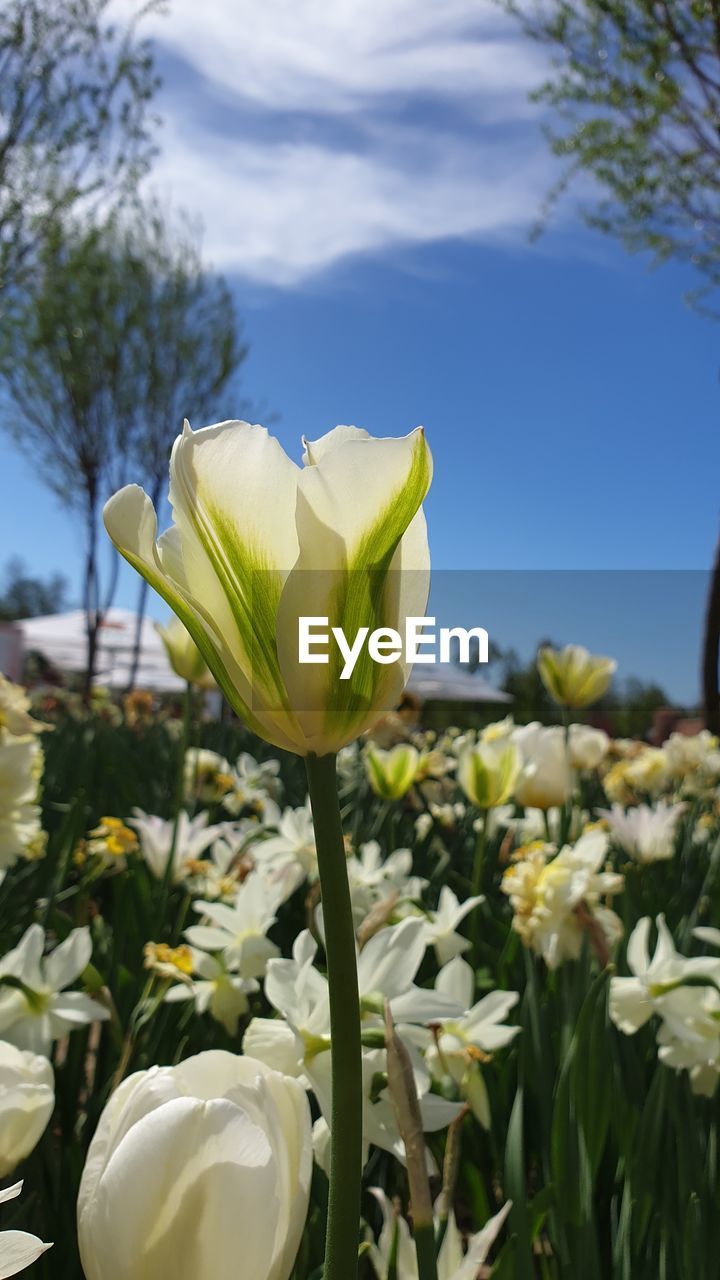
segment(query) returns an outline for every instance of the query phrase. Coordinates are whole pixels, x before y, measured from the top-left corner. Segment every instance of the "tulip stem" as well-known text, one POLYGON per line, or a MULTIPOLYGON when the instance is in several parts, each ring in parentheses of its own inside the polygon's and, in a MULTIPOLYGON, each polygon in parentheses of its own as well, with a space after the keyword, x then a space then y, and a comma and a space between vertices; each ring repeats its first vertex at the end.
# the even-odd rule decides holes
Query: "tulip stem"
POLYGON ((326 1244, 323 1280, 350 1280, 357 1276, 362 1164, 362 1072, 360 1016, 355 938, 336 778, 336 756, 310 756, 305 759, 316 842, 322 900, 328 978, 332 1048, 332 1097, 330 1179, 326 1244))

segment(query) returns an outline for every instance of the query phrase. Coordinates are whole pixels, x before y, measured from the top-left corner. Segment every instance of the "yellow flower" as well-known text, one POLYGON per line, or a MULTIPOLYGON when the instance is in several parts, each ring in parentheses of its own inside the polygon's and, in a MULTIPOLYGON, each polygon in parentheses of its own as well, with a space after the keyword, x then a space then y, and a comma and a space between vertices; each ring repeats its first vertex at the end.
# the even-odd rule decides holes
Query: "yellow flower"
POLYGON ((157 973, 159 976, 177 979, 179 975, 186 978, 193 973, 193 957, 191 948, 185 944, 173 948, 165 943, 147 942, 143 949, 145 968, 157 973))
POLYGON ((537 664, 542 681, 553 699, 560 705, 571 707, 584 707, 599 700, 607 690, 617 666, 615 660, 605 657, 592 655, 583 646, 569 645, 562 650, 544 647, 539 650, 537 664))
POLYGON ((98 826, 89 832, 90 838, 87 843, 87 854, 95 855, 109 861, 119 861, 127 855, 137 852, 139 847, 136 833, 128 827, 118 818, 110 816, 105 816, 100 819, 98 826))

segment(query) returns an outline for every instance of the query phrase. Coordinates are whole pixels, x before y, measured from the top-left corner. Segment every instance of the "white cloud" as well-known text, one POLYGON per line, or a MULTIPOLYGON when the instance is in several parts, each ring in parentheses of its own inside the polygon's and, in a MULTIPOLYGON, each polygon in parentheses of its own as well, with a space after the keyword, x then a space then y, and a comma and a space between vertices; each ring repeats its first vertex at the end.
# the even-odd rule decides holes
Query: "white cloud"
MULTIPOLYGON (((152 186, 203 220, 208 254, 216 264, 258 281, 291 286, 350 255, 451 237, 497 236, 530 224, 548 184, 551 165, 527 94, 543 73, 535 47, 522 40, 491 0, 224 0, 171 0, 166 16, 152 16, 143 24, 155 39, 196 74, 187 78, 202 103, 172 77, 158 104, 166 120, 152 186)), ((116 0, 116 12, 135 10, 134 0, 116 0)))

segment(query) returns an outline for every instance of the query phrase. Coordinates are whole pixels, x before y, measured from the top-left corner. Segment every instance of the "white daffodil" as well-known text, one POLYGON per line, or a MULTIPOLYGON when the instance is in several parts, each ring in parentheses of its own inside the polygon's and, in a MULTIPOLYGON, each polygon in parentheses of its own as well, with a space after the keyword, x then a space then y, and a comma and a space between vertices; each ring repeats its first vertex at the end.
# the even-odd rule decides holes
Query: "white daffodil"
POLYGON ((317 855, 309 796, 305 804, 297 808, 286 808, 277 823, 277 834, 271 833, 253 847, 253 858, 259 870, 284 901, 307 879, 315 881, 318 875, 317 855))
POLYGON ((696 735, 686 735, 676 732, 671 735, 662 747, 671 777, 683 780, 691 783, 689 790, 701 789, 703 785, 717 781, 720 777, 720 745, 717 737, 707 730, 703 730, 696 735))
POLYGON ((223 798, 223 807, 231 814, 238 815, 245 809, 251 809, 268 822, 268 802, 273 802, 269 809, 271 813, 275 802, 282 790, 279 778, 280 762, 276 759, 270 759, 259 763, 250 753, 241 753, 232 772, 232 786, 223 798))
POLYGON ((655 1014, 659 1014, 673 1032, 682 1039, 692 1034, 693 1028, 700 1034, 699 1025, 707 1019, 706 1031, 718 1035, 717 1010, 720 1010, 720 992, 715 988, 720 981, 720 959, 713 957, 685 957, 677 951, 663 915, 659 915, 656 920, 658 936, 655 950, 651 958, 649 950, 650 918, 645 916, 638 923, 627 941, 627 961, 633 977, 613 977, 610 986, 609 1009, 612 1020, 626 1035, 632 1035, 655 1014), (707 979, 707 985, 696 985, 696 979, 707 979), (685 985, 686 977, 692 981, 685 985))
POLYGON ((214 804, 220 802, 233 785, 232 767, 224 757, 213 751, 205 748, 189 748, 185 755, 183 781, 185 801, 196 800, 204 804, 214 804))
POLYGON ((429 585, 429 556, 422 504, 431 482, 431 458, 421 429, 402 439, 375 439, 357 428, 339 427, 316 442, 306 442, 303 468, 296 466, 264 428, 241 422, 225 422, 193 432, 187 424, 171 450, 170 491, 174 526, 156 542, 157 518, 149 498, 137 485, 128 486, 109 500, 104 511, 105 526, 118 549, 168 603, 187 628, 231 705, 253 730, 272 744, 301 754, 330 754, 361 734, 397 703, 410 668, 400 659, 389 664, 375 662, 365 644, 348 680, 338 678, 345 665, 339 647, 326 654, 328 663, 301 662, 299 619, 325 617, 325 629, 339 628, 353 645, 360 627, 404 630, 407 616, 423 616, 429 585))
POLYGON ((197 901, 193 907, 208 923, 191 926, 185 930, 185 937, 192 946, 204 951, 221 953, 228 968, 247 980, 263 977, 269 960, 279 955, 279 947, 265 936, 276 920, 277 896, 271 895, 266 881, 256 872, 250 874, 239 887, 233 904, 197 901))
POLYGON ((438 965, 444 966, 455 957, 468 950, 471 941, 456 931, 458 926, 473 909, 485 900, 483 895, 472 896, 461 903, 451 888, 444 884, 441 889, 437 909, 427 912, 426 931, 426 943, 434 947, 438 965))
POLYGON ((0 1041, 0 1177, 5 1177, 32 1152, 47 1126, 54 1107, 54 1080, 53 1069, 46 1057, 22 1050, 7 1042, 0 1041))
POLYGON ((190 947, 191 975, 189 979, 179 982, 168 988, 163 998, 165 1003, 176 1003, 193 1001, 198 1014, 208 1013, 225 1028, 229 1035, 234 1037, 237 1033, 239 1019, 248 1011, 248 995, 258 990, 259 986, 256 980, 246 978, 228 968, 221 955, 213 955, 190 947))
POLYGON ((43 855, 44 838, 41 826, 38 798, 44 762, 43 751, 34 734, 15 736, 5 733, 0 741, 0 868, 10 867, 21 856, 32 858, 43 855))
MULTIPOLYGON (((648 944, 651 922, 648 916, 640 920, 628 942, 627 955, 628 965, 634 976, 612 978, 608 1008, 612 1019, 624 1034, 632 1035, 656 1013, 662 1020, 657 1034, 658 1056, 663 1064, 676 1070, 688 1070, 692 1091, 709 1096, 714 1092, 720 1075, 720 959, 713 957, 685 957, 677 952, 663 916, 657 916, 658 941, 651 959, 648 944)), ((696 936, 717 946, 717 930, 701 929, 695 931, 696 936)))
POLYGON ((23 737, 30 734, 37 734, 53 727, 36 719, 30 714, 31 702, 25 689, 7 679, 4 675, 0 674, 0 730, 15 737, 23 737))
MULTIPOLYGON (((418 1269, 415 1246, 407 1222, 393 1208, 384 1191, 372 1187, 368 1188, 379 1204, 383 1219, 381 1231, 376 1244, 371 1242, 368 1255, 378 1280, 387 1280, 391 1273, 399 1280, 418 1280, 418 1269)), ((509 1201, 479 1232, 469 1237, 465 1253, 463 1249, 463 1239, 457 1225, 454 1213, 450 1213, 437 1259, 437 1280, 476 1280, 512 1206, 509 1201)))
POLYGON ((543 683, 553 699, 560 705, 571 707, 583 707, 598 701, 608 689, 617 665, 613 659, 589 654, 588 650, 578 645, 568 645, 560 651, 547 646, 538 651, 537 667, 543 683))
MULTIPOLYGON (((44 1243, 38 1237, 23 1231, 10 1230, 0 1232, 0 1280, 6 1280, 30 1266, 45 1252, 52 1247, 52 1243, 44 1243)), ((20 1181, 8 1188, 0 1189, 0 1204, 5 1203, 19 1196, 24 1182, 20 1181)))
MULTIPOLYGON (((462 1014, 455 1000, 436 991, 415 987, 413 980, 425 953, 424 920, 414 916, 373 936, 358 955, 358 977, 364 1038, 373 1040, 379 1047, 365 1046, 363 1050, 364 1108, 363 1131, 366 1146, 371 1143, 404 1157, 392 1104, 385 1088, 378 1090, 377 1082, 386 1069, 383 1020, 384 999, 388 998, 400 1033, 410 1024, 421 1025, 462 1014)), ((278 959, 269 962, 264 994, 285 1020, 253 1018, 244 1036, 243 1050, 290 1074, 302 1077, 315 1093, 327 1121, 331 1114, 331 1039, 327 980, 314 966, 318 945, 306 930, 295 941, 292 960, 278 959)), ((430 1075, 410 1038, 407 1043, 413 1057, 423 1125, 428 1132, 447 1126, 458 1112, 458 1105, 430 1093, 430 1075)))
POLYGON ((462 1017, 442 1022, 427 1049, 425 1057, 434 1079, 440 1081, 449 1076, 458 1087, 461 1097, 467 1100, 480 1124, 489 1129, 491 1120, 488 1096, 482 1073, 482 1062, 490 1055, 509 1044, 520 1031, 520 1027, 504 1025, 504 1019, 519 1000, 518 992, 493 990, 474 1005, 475 975, 469 964, 458 956, 442 968, 436 980, 436 987, 467 1011, 462 1017))
POLYGON ((621 891, 624 883, 622 875, 602 870, 608 851, 607 833, 595 830, 585 834, 573 845, 565 846, 555 857, 550 857, 552 847, 539 843, 515 854, 517 860, 504 873, 501 888, 509 896, 514 912, 513 927, 526 945, 542 956, 549 968, 555 968, 566 959, 577 959, 589 923, 598 927, 609 946, 622 935, 622 925, 616 914, 601 903, 601 898, 621 891))
MULTIPOLYGON (((175 820, 165 820, 155 815, 150 815, 136 807, 128 822, 139 835, 141 853, 152 875, 159 879, 164 877, 175 831, 175 820)), ((199 859, 206 850, 223 830, 221 825, 208 826, 208 812, 201 812, 192 819, 185 810, 181 810, 178 817, 173 860, 172 880, 176 883, 184 878, 184 868, 187 861, 199 859)))
POLYGON ((564 805, 571 798, 573 787, 573 775, 563 729, 556 726, 544 727, 536 721, 527 725, 514 728, 511 733, 511 741, 519 748, 524 766, 515 786, 515 798, 518 804, 543 810, 564 805))
POLYGON ((654 807, 642 804, 625 809, 616 803, 609 809, 598 809, 599 816, 606 820, 612 837, 628 855, 640 863, 649 863, 672 858, 674 851, 674 839, 678 821, 685 808, 683 803, 669 804, 660 799, 654 807))
POLYGON ((77 928, 44 960, 45 933, 39 924, 32 924, 17 946, 0 960, 0 1036, 20 1048, 48 1056, 54 1040, 88 1023, 109 1018, 106 1008, 82 992, 64 990, 77 980, 90 962, 92 950, 89 928, 77 928))
POLYGON ((173 1067, 154 1067, 127 1077, 110 1097, 90 1146, 78 1197, 78 1235, 83 1271, 88 1280, 135 1280, 173 1276, 173 1280, 236 1280, 239 1271, 250 1280, 289 1280, 305 1223, 312 1170, 311 1122, 303 1087, 248 1057, 208 1050, 173 1067))
POLYGON ((361 844, 357 854, 347 859, 347 869, 353 907, 362 913, 369 911, 374 903, 393 895, 397 896, 398 901, 415 901, 420 897, 428 881, 412 875, 413 854, 409 849, 394 850, 387 858, 383 858, 380 843, 374 840, 361 844))

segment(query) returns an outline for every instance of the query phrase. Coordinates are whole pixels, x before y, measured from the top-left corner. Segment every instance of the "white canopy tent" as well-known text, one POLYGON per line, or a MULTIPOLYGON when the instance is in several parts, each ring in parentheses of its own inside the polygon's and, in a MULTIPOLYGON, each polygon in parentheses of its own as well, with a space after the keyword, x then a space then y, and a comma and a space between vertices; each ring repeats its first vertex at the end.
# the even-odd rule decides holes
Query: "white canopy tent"
MULTIPOLYGON (((76 611, 27 619, 16 624, 22 631, 25 652, 37 651, 62 673, 83 672, 87 657, 87 642, 84 611, 76 611)), ((129 681, 138 615, 131 611, 111 608, 107 613, 99 631, 95 684, 111 688, 126 688, 129 681)), ((162 642, 151 619, 144 618, 142 623, 140 657, 134 686, 160 692, 182 690, 185 683, 172 671, 162 642)))
POLYGON ((407 687, 409 692, 426 701, 448 701, 481 704, 485 703, 508 704, 512 702, 512 696, 492 687, 486 679, 477 672, 473 673, 454 664, 415 665, 407 687))

